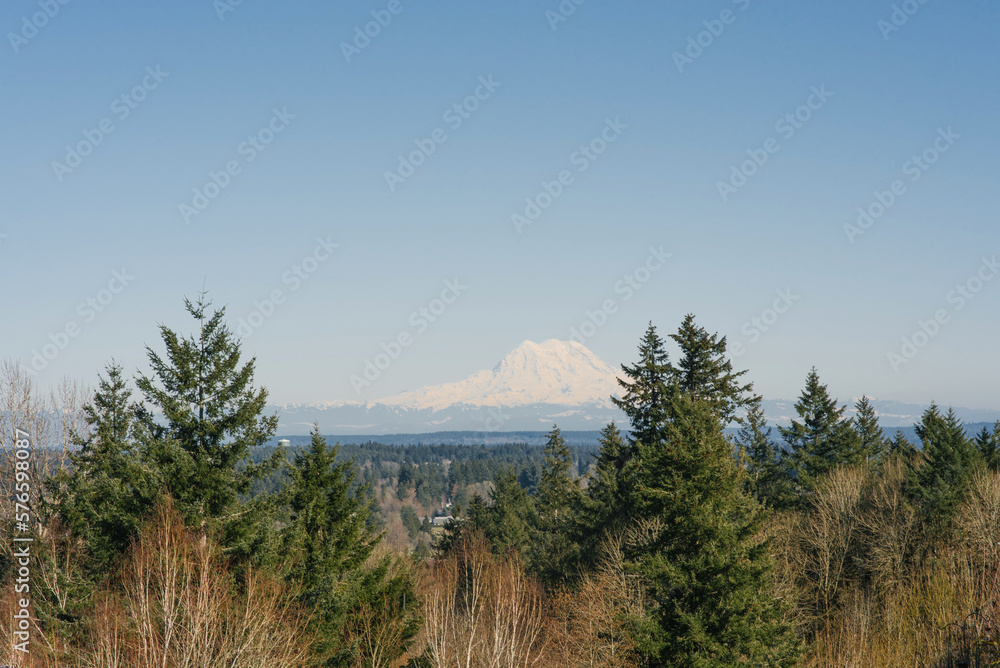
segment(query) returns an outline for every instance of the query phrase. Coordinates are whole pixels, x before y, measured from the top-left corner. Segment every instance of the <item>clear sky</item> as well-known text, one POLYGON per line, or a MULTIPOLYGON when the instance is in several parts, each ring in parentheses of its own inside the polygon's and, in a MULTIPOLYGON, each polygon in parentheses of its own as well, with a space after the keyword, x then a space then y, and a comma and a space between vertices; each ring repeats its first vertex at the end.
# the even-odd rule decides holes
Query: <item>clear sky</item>
POLYGON ((45 385, 67 375, 89 381, 111 357, 144 370, 143 345, 159 346, 157 322, 191 332, 181 301, 205 286, 245 333, 245 349, 258 357, 258 378, 278 402, 376 398, 424 385, 452 381, 491 365, 524 340, 569 339, 575 326, 584 344, 612 365, 631 361, 647 321, 673 332, 686 312, 745 348, 736 361, 768 398, 795 398, 813 364, 835 394, 1000 409, 998 334, 1000 302, 998 211, 1000 8, 995 1, 821 2, 572 0, 303 2, 7 0, 0 9, 0 296, 0 355, 29 360, 50 343, 38 380, 45 385), (407 344, 357 392, 350 379, 400 336, 407 344))

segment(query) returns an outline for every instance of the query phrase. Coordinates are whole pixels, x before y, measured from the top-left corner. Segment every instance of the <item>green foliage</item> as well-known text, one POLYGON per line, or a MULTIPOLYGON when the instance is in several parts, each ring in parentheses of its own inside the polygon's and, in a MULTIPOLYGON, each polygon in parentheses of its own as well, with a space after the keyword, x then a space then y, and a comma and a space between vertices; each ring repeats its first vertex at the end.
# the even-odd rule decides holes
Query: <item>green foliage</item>
POLYGON ((733 372, 732 363, 726 356, 726 337, 719 338, 717 334, 710 334, 703 328, 695 324, 693 314, 688 314, 684 319, 677 333, 670 336, 680 348, 681 358, 677 365, 670 367, 671 373, 676 380, 681 391, 708 403, 725 426, 734 420, 740 421, 736 414, 737 410, 746 407, 755 400, 752 383, 741 384, 741 379, 748 371, 733 372))
MULTIPOLYGON (((780 433, 791 449, 790 466, 797 486, 801 492, 808 494, 814 492, 817 479, 837 465, 856 464, 863 459, 858 437, 853 428, 851 421, 843 417, 844 407, 838 407, 836 399, 830 397, 826 386, 820 383, 817 371, 814 367, 807 376, 806 386, 795 405, 799 420, 793 420, 789 428, 779 427, 780 433)), ((800 497, 800 504, 806 500, 800 497)))
POLYGON ((863 396, 855 405, 857 413, 853 421, 853 425, 858 438, 858 447, 860 451, 860 457, 865 461, 877 463, 883 461, 891 449, 892 443, 885 435, 879 424, 875 410, 867 396, 863 396))
POLYGON ((771 429, 767 424, 761 401, 757 399, 748 406, 747 413, 734 440, 737 448, 744 460, 747 472, 746 485, 748 492, 752 495, 763 505, 769 507, 782 507, 788 504, 794 493, 791 482, 786 472, 785 453, 771 440, 771 429))
POLYGON ((593 568, 599 555, 597 548, 603 538, 609 533, 622 526, 619 509, 627 507, 632 491, 625 483, 622 472, 630 451, 617 425, 613 422, 601 430, 600 442, 601 448, 595 459, 594 469, 589 476, 585 494, 581 498, 580 508, 577 512, 573 529, 573 539, 580 547, 580 555, 583 566, 593 568))
POLYGON ((579 483, 572 475, 573 461, 572 455, 558 428, 554 426, 548 437, 537 497, 538 521, 540 530, 535 548, 535 557, 532 567, 548 583, 563 581, 569 577, 570 564, 576 560, 577 547, 571 537, 571 530, 574 525, 575 515, 581 504, 582 495, 579 483))
POLYGON ((349 615, 365 606, 390 606, 396 616, 410 616, 415 603, 409 573, 392 573, 392 559, 386 556, 373 566, 366 565, 381 537, 367 528, 368 505, 362 491, 354 487, 355 470, 352 462, 337 460, 337 445, 329 449, 317 426, 313 429, 310 449, 296 454, 289 468, 290 481, 283 494, 287 502, 289 521, 281 536, 283 553, 294 556, 287 568, 286 578, 301 586, 300 601, 316 612, 314 622, 322 638, 318 653, 335 657, 326 664, 332 666, 349 665, 358 649, 345 641, 344 627, 349 615), (398 607, 407 593, 410 597, 410 606, 398 607))
POLYGON ((99 378, 99 385, 91 401, 83 407, 83 414, 89 433, 75 435, 74 441, 80 448, 71 458, 72 472, 61 471, 45 482, 55 502, 45 507, 46 514, 59 518, 64 526, 86 545, 89 553, 89 569, 96 575, 103 575, 127 549, 160 496, 160 476, 146 462, 138 444, 144 442, 145 436, 135 418, 135 408, 120 365, 111 362, 106 368, 106 377, 99 378))
POLYGON ((262 445, 272 437, 277 426, 277 416, 263 416, 268 391, 253 388, 255 359, 240 365, 240 345, 224 323, 224 307, 207 316, 208 304, 203 293, 195 304, 185 299, 185 307, 198 324, 198 333, 184 339, 162 324, 159 331, 166 350, 166 359, 146 347, 153 376, 140 376, 136 382, 150 408, 162 412, 162 418, 146 408, 140 411, 140 421, 153 438, 149 454, 162 474, 167 491, 174 497, 189 524, 222 531, 222 542, 228 553, 238 557, 262 559, 268 550, 271 508, 265 500, 241 505, 239 495, 249 493, 252 483, 276 468, 284 456, 280 450, 268 461, 257 464, 248 462, 249 448, 262 445))
POLYGON ((407 532, 409 539, 412 541, 416 539, 422 527, 420 520, 415 510, 410 506, 402 506, 400 514, 403 525, 407 532))
POLYGON ((943 415, 934 403, 922 415, 920 423, 915 426, 922 445, 920 457, 913 460, 908 479, 911 496, 921 505, 927 518, 934 524, 946 522, 951 518, 962 500, 980 453, 966 435, 963 427, 952 409, 943 415))
POLYGON ((637 546, 635 558, 639 569, 650 582, 654 605, 650 616, 656 623, 643 648, 659 666, 793 666, 801 650, 790 626, 783 619, 786 608, 772 596, 773 566, 767 545, 759 536, 764 512, 744 490, 744 475, 735 460, 713 405, 679 391, 664 403, 672 417, 665 425, 663 441, 639 444, 637 507, 643 520, 642 533, 646 538, 637 546))
POLYGON ((984 426, 974 439, 974 443, 981 455, 984 463, 989 469, 995 472, 1000 472, 1000 421, 996 421, 992 432, 984 426))
POLYGON ((668 362, 668 356, 664 348, 664 343, 657 333, 655 327, 650 323, 639 345, 639 361, 631 366, 621 365, 626 379, 617 379, 624 391, 622 398, 612 398, 614 404, 624 412, 630 423, 630 446, 634 450, 636 442, 643 441, 648 443, 655 442, 660 437, 659 428, 665 418, 663 411, 663 400, 667 392, 667 385, 672 379, 672 369, 668 362))

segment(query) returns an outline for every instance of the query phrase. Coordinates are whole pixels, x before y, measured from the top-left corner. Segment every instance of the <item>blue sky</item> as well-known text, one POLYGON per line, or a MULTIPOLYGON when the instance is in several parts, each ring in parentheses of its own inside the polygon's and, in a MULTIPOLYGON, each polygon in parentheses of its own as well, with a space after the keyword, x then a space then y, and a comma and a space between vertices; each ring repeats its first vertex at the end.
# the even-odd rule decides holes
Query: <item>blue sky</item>
POLYGON ((1000 135, 997 130, 1000 9, 992 2, 796 2, 776 7, 754 0, 667 3, 587 1, 521 0, 478 2, 411 0, 339 3, 103 2, 9 0, 0 10, 0 117, 5 122, 0 145, 0 272, 5 316, 0 322, 0 355, 29 361, 50 343, 38 381, 46 385, 66 375, 90 381, 110 357, 144 370, 143 345, 158 346, 157 322, 190 332, 181 301, 206 286, 237 327, 246 319, 245 350, 258 357, 258 378, 278 402, 376 398, 423 385, 452 381, 489 366, 524 340, 569 339, 574 326, 591 349, 612 365, 631 361, 647 321, 668 334, 688 312, 744 349, 737 362, 768 398, 793 398, 813 364, 835 394, 999 409, 997 335, 1000 288, 992 258, 1000 252, 997 224, 1000 135), (350 379, 400 336, 408 342, 374 380, 357 391, 350 379), (854 232, 859 208, 878 213, 854 232), (421 145, 412 174, 399 164, 421 145))

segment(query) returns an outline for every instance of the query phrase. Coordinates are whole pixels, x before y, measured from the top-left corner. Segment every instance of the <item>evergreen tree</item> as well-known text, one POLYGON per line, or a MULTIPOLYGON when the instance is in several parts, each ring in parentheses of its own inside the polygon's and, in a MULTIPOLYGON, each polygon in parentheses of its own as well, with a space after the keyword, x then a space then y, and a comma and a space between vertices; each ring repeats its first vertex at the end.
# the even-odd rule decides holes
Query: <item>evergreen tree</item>
POLYGON ((601 448, 595 458, 594 470, 589 474, 585 495, 581 496, 581 503, 575 519, 574 538, 581 548, 582 561, 592 567, 598 556, 597 546, 608 532, 621 525, 621 509, 627 507, 632 490, 626 485, 621 473, 628 453, 628 448, 617 425, 612 421, 601 430, 599 440, 601 448))
POLYGON ((973 440, 979 451, 986 466, 991 470, 995 472, 1000 471, 1000 421, 996 421, 992 433, 985 425, 973 440))
POLYGON ((920 503, 928 519, 935 524, 949 520, 963 499, 966 488, 979 456, 975 446, 966 436, 964 428, 952 409, 943 415, 935 403, 925 410, 915 429, 922 446, 920 456, 912 462, 908 480, 912 496, 920 503))
POLYGON ((855 405, 857 413, 852 422, 859 441, 860 454, 864 461, 873 462, 879 462, 883 460, 890 450, 891 442, 885 435, 879 424, 875 410, 867 396, 863 396, 855 405))
POLYGON ((111 363, 106 368, 106 377, 99 378, 99 386, 91 401, 83 407, 84 420, 88 426, 88 433, 75 435, 74 442, 81 448, 71 456, 72 465, 71 472, 62 470, 46 482, 56 502, 45 510, 58 517, 89 550, 92 572, 102 575, 127 549, 160 496, 160 478, 144 461, 140 447, 144 441, 140 426, 135 419, 136 409, 119 364, 111 363))
POLYGON ((826 386, 820 383, 817 371, 814 367, 807 376, 806 386, 794 407, 800 420, 793 420, 789 428, 779 427, 779 431, 791 450, 790 463, 796 486, 806 494, 813 490, 817 479, 837 465, 860 463, 862 456, 858 438, 849 420, 843 417, 844 407, 838 407, 836 400, 830 397, 826 386))
POLYGON ((166 350, 166 359, 147 347, 153 377, 140 376, 137 383, 150 407, 162 413, 162 418, 146 408, 139 413, 142 423, 154 438, 151 454, 164 476, 166 487, 190 523, 208 529, 219 528, 223 532, 221 541, 227 551, 237 556, 262 558, 268 548, 272 506, 266 497, 241 505, 238 497, 249 492, 253 483, 277 468, 285 453, 277 449, 269 460, 256 465, 249 460, 249 448, 263 445, 274 435, 278 416, 263 416, 268 391, 253 388, 255 358, 240 366, 240 345, 223 322, 225 308, 207 316, 208 303, 203 292, 195 304, 185 298, 185 308, 198 323, 198 333, 184 339, 162 324, 159 331, 166 350))
POLYGON ((764 512, 744 490, 744 475, 732 455, 731 446, 711 405, 686 394, 678 393, 667 407, 672 416, 659 443, 638 442, 638 510, 656 530, 637 549, 638 568, 651 583, 655 627, 642 648, 656 666, 794 666, 800 649, 791 627, 784 620, 785 607, 772 595, 773 568, 768 545, 759 538, 764 512))
POLYGON ((578 482, 571 474, 573 463, 572 454, 558 428, 554 426, 548 435, 537 498, 537 504, 540 530, 535 567, 546 582, 552 583, 565 580, 570 574, 571 564, 576 558, 577 548, 570 536, 574 525, 574 511, 580 507, 582 494, 578 482))
POLYGON ((533 501, 519 483, 513 470, 507 466, 497 475, 491 495, 488 517, 484 522, 484 533, 490 543, 492 550, 499 555, 511 549, 518 551, 530 562, 538 562, 538 550, 537 541, 539 529, 539 519, 533 501))
POLYGON ((695 398, 707 402, 725 426, 735 419, 740 421, 736 414, 738 409, 745 408, 758 399, 753 393, 752 383, 741 384, 741 379, 747 371, 733 372, 732 363, 726 356, 726 337, 719 338, 717 334, 709 334, 704 328, 696 325, 693 314, 688 314, 684 319, 677 333, 669 336, 680 346, 681 358, 677 365, 670 367, 670 373, 677 381, 681 391, 691 394, 695 398))
POLYGON ((748 406, 747 413, 735 438, 736 445, 746 462, 747 476, 746 483, 749 492, 764 506, 781 507, 788 505, 793 494, 789 479, 784 471, 783 452, 771 439, 771 429, 767 424, 761 400, 757 399, 748 406))
MULTIPOLYGON (((407 572, 393 573, 391 557, 385 557, 372 567, 365 567, 381 536, 370 531, 367 525, 369 510, 363 489, 355 488, 355 469, 352 461, 337 462, 338 445, 330 449, 316 424, 313 429, 309 448, 297 453, 288 469, 289 480, 283 493, 289 513, 288 524, 281 535, 283 551, 291 560, 285 577, 301 586, 300 602, 315 612, 314 622, 319 632, 318 654, 331 657, 326 666, 354 665, 358 649, 345 643, 343 630, 350 614, 363 606, 385 606, 395 617, 412 618, 416 598, 413 594, 411 578, 407 572), (408 594, 410 603, 403 601, 408 594)), ((407 640, 415 634, 417 628, 410 628, 407 640)))
POLYGON ((908 460, 917 454, 916 448, 905 436, 901 431, 897 430, 896 434, 890 443, 888 453, 891 456, 901 456, 908 460))
POLYGON ((668 356, 664 348, 664 343, 657 333, 655 327, 650 323, 644 336, 639 345, 639 361, 631 366, 622 365, 622 370, 627 379, 617 379, 624 391, 622 398, 612 398, 614 404, 626 414, 630 423, 630 446, 634 450, 636 441, 654 442, 658 440, 660 435, 659 429, 666 417, 663 408, 663 399, 668 392, 667 387, 672 379, 672 370, 668 362, 668 356))

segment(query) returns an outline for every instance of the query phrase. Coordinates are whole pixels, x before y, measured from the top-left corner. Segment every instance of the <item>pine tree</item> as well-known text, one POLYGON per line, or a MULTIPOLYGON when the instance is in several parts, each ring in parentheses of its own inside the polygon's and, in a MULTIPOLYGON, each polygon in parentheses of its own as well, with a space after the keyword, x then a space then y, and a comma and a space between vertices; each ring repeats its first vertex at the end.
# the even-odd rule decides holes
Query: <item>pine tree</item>
POLYGON ((355 469, 352 461, 337 462, 339 446, 329 447, 315 424, 309 448, 297 453, 288 469, 289 480, 283 493, 289 513, 288 524, 282 533, 282 553, 292 561, 286 572, 287 579, 301 586, 300 602, 315 612, 314 622, 320 638, 316 654, 332 656, 327 666, 354 665, 358 649, 345 642, 343 630, 350 616, 364 605, 382 606, 394 616, 403 618, 408 631, 407 641, 417 632, 407 619, 413 617, 413 607, 417 602, 408 572, 393 573, 391 557, 385 557, 372 567, 365 565, 382 536, 368 529, 369 505, 364 497, 365 489, 355 487, 355 469))
POLYGON ((986 467, 995 472, 1000 471, 1000 421, 997 421, 992 432, 984 426, 974 439, 974 443, 979 450, 986 467))
POLYGON ((185 298, 185 308, 198 323, 198 333, 184 339, 162 324, 159 331, 166 350, 165 360, 147 346, 147 354, 153 373, 152 377, 140 376, 137 383, 151 409, 162 413, 162 417, 145 408, 139 418, 155 440, 150 450, 164 476, 167 491, 176 499, 188 522, 206 529, 222 529, 222 544, 233 556, 262 558, 268 548, 271 507, 270 500, 263 498, 241 505, 238 497, 249 492, 252 484, 277 468, 285 453, 277 449, 271 459, 260 464, 250 463, 249 448, 266 444, 277 428, 277 415, 263 416, 268 396, 266 389, 253 389, 255 358, 240 366, 240 345, 224 323, 224 307, 207 316, 208 303, 203 292, 195 304, 185 298))
POLYGON ((622 524, 621 509, 628 506, 632 490, 626 485, 622 475, 625 459, 628 454, 628 447, 615 423, 611 422, 602 429, 599 437, 600 449, 595 458, 593 471, 589 473, 585 495, 581 496, 580 507, 576 514, 573 532, 574 539, 580 546, 581 557, 585 565, 593 566, 599 557, 597 548, 604 537, 622 524))
POLYGON ((949 521, 962 500, 969 480, 979 457, 979 452, 967 437, 963 426, 952 409, 943 415, 935 403, 922 413, 921 422, 914 426, 922 446, 920 455, 911 465, 908 479, 911 495, 922 507, 928 519, 934 524, 949 521))
POLYGON ((483 529, 494 553, 501 555, 511 549, 518 551, 530 561, 538 562, 538 550, 537 541, 540 523, 533 501, 521 486, 513 470, 507 466, 498 473, 490 496, 491 502, 489 508, 488 519, 483 522, 483 529))
POLYGON ((93 572, 103 574, 127 549, 160 496, 160 478, 144 461, 140 448, 143 438, 135 418, 136 409, 119 364, 111 363, 106 368, 106 377, 99 378, 99 386, 92 399, 83 409, 84 419, 89 429, 88 433, 75 435, 75 444, 81 448, 71 456, 72 472, 60 471, 46 482, 56 502, 45 510, 58 517, 89 550, 93 572))
POLYGON ((671 375, 677 379, 680 389, 698 399, 708 402, 725 425, 738 418, 737 411, 748 406, 758 399, 753 393, 752 383, 741 384, 741 379, 747 371, 733 372, 732 363, 726 356, 726 337, 719 338, 717 334, 709 334, 704 328, 696 325, 693 314, 688 314, 684 319, 677 333, 669 336, 680 346, 681 358, 678 364, 670 367, 671 375))
POLYGON ((620 398, 613 398, 613 403, 626 414, 630 423, 630 446, 634 450, 636 441, 654 442, 660 437, 659 428, 666 416, 663 410, 663 399, 668 392, 667 387, 672 379, 672 372, 664 346, 664 342, 658 335, 654 326, 650 323, 644 336, 639 345, 639 361, 631 366, 622 365, 622 370, 627 379, 617 379, 625 394, 620 398))
POLYGON ((890 443, 888 451, 888 456, 900 456, 907 460, 909 460, 917 454, 916 448, 905 436, 901 431, 897 430, 896 434, 890 443))
POLYGON ((873 462, 881 462, 889 452, 891 443, 880 427, 877 415, 867 396, 863 396, 855 405, 856 415, 853 419, 853 425, 859 441, 860 454, 864 461, 873 462))
POLYGON ((837 465, 860 463, 862 457, 858 439, 849 420, 843 417, 845 407, 837 407, 837 401, 830 397, 826 386, 820 383, 817 371, 814 367, 807 376, 806 386, 795 405, 799 420, 793 420, 789 428, 779 427, 779 431, 791 450, 790 462, 797 487, 805 493, 812 491, 818 478, 837 465))
POLYGON ((735 444, 746 460, 747 478, 747 489, 762 505, 770 507, 786 507, 794 494, 788 476, 784 473, 783 451, 771 439, 771 429, 767 424, 761 400, 757 399, 748 406, 747 413, 735 438, 735 444))
POLYGON ((725 437, 713 406, 678 392, 667 407, 672 416, 660 443, 638 443, 638 510, 651 527, 660 527, 638 548, 637 561, 640 570, 652 584, 651 593, 655 606, 651 614, 657 626, 642 648, 656 666, 794 666, 800 651, 792 629, 784 620, 785 607, 772 596, 773 568, 768 546, 759 536, 764 515, 759 505, 744 491, 744 475, 732 455, 731 444, 725 437))
POLYGON ((571 563, 575 561, 578 548, 570 537, 575 523, 574 511, 580 508, 582 494, 578 482, 572 475, 573 458, 570 450, 556 425, 548 435, 544 453, 544 460, 537 495, 538 501, 537 505, 540 529, 535 567, 545 581, 552 583, 563 581, 570 575, 571 563))

